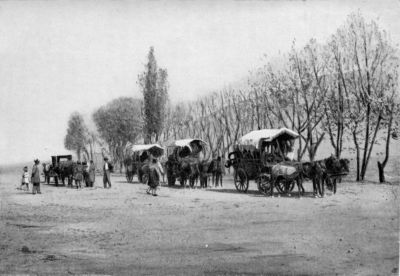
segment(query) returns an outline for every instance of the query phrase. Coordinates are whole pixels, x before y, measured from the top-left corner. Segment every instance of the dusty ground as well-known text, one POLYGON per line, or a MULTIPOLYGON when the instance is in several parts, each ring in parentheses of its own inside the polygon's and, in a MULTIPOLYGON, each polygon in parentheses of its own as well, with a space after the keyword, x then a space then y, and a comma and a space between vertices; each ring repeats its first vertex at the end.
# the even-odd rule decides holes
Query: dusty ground
MULTIPOLYGON (((43 194, 34 196, 16 189, 19 182, 19 175, 4 172, 0 177, 0 273, 21 274, 53 274, 175 275, 287 275, 383 275, 398 274, 399 248, 399 185, 359 184, 349 181, 340 184, 337 195, 328 194, 325 198, 313 198, 309 192, 304 198, 288 197, 265 198, 256 191, 256 186, 252 183, 248 194, 240 194, 234 190, 231 177, 225 179, 223 188, 187 190, 162 187, 157 198, 146 194, 144 185, 136 183, 127 184, 122 176, 113 176, 113 189, 102 189, 98 176, 97 187, 78 190, 42 184, 43 194)), ((306 191, 311 191, 310 183, 305 183, 306 191)))

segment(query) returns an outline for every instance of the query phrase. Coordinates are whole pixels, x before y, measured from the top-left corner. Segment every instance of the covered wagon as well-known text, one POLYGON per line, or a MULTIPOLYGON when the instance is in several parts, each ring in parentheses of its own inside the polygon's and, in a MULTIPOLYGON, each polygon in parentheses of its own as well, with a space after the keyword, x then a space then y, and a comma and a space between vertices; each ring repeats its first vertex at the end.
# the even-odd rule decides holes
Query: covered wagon
MULTIPOLYGON (((287 178, 287 176, 295 178, 299 173, 299 164, 293 161, 293 147, 294 141, 300 136, 295 132, 286 128, 278 129, 264 129, 252 131, 241 137, 238 142, 234 147, 234 151, 229 153, 226 167, 234 167, 234 180, 236 189, 241 192, 247 192, 250 180, 254 180, 257 184, 259 191, 263 193, 267 193, 273 189, 272 185, 276 185, 278 192, 286 192, 288 183, 280 180, 287 178), (282 173, 286 170, 285 178, 277 177, 273 177, 275 172, 282 173), (279 169, 278 167, 272 168, 278 164, 282 165, 279 169)), ((293 182, 289 182, 289 189, 293 189, 293 182)))
POLYGON ((159 158, 163 156, 164 152, 164 148, 158 144, 136 145, 129 143, 125 150, 125 155, 128 157, 124 160, 124 164, 126 169, 126 178, 128 182, 133 182, 133 176, 136 174, 138 178, 138 182, 147 183, 148 179, 145 168, 151 160, 153 158, 159 158))

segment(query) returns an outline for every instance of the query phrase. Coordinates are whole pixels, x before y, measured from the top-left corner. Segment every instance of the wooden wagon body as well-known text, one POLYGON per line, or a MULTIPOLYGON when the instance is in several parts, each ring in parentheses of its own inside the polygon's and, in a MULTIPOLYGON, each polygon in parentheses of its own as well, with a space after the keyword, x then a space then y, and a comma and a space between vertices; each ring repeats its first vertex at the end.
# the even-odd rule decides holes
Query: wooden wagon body
POLYGON ((126 174, 126 178, 128 182, 132 182, 134 175, 137 175, 139 182, 143 183, 147 183, 148 179, 148 176, 146 172, 146 167, 149 163, 152 158, 159 158, 163 156, 164 152, 164 148, 157 144, 138 145, 128 144, 125 150, 125 154, 127 157, 124 162, 126 174))
POLYGON ((167 160, 165 164, 166 171, 168 183, 169 186, 173 186, 178 179, 182 187, 184 185, 186 180, 190 180, 190 185, 194 184, 190 179, 194 174, 193 170, 197 170, 197 167, 203 158, 206 154, 207 147, 207 143, 200 139, 183 139, 179 140, 176 140, 168 144, 167 149, 167 160))
MULTIPOLYGON (((264 193, 269 189, 272 179, 271 172, 273 167, 278 164, 285 162, 289 166, 297 167, 297 165, 288 157, 292 151, 294 141, 299 135, 291 130, 284 128, 279 129, 266 129, 253 131, 240 138, 233 152, 229 153, 226 167, 234 167, 234 179, 236 189, 241 192, 247 192, 250 180, 254 180, 257 184, 259 190, 264 193)), ((282 192, 285 190, 283 181, 277 181, 277 189, 282 192)))

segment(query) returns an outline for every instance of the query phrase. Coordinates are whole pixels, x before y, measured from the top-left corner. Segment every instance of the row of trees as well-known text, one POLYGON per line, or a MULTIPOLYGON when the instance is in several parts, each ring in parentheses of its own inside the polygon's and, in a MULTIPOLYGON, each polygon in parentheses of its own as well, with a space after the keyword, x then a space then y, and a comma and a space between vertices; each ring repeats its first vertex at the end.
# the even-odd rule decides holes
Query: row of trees
POLYGON ((78 114, 73 114, 69 123, 69 129, 65 141, 66 148, 76 150, 78 154, 88 152, 87 146, 94 142, 103 143, 115 160, 123 161, 125 144, 143 139, 145 143, 157 142, 162 144, 170 140, 191 137, 203 138, 210 146, 210 155, 224 155, 231 150, 241 136, 254 129, 287 127, 301 134, 297 146, 297 159, 314 159, 318 149, 324 139, 329 140, 336 156, 340 158, 346 142, 352 145, 350 149, 356 157, 356 170, 357 180, 364 179, 374 145, 379 142, 386 142, 384 159, 378 163, 381 181, 384 181, 384 169, 388 161, 390 150, 390 140, 397 137, 399 113, 398 73, 399 61, 397 48, 392 45, 388 36, 374 21, 368 22, 359 14, 351 14, 347 20, 326 43, 319 43, 312 38, 304 47, 299 48, 293 43, 291 50, 277 62, 267 62, 249 75, 247 85, 242 89, 226 88, 192 101, 172 105, 168 101, 168 86, 166 70, 158 68, 153 48, 150 49, 145 70, 138 78, 138 83, 143 93, 143 101, 130 98, 118 99, 99 109, 92 115, 97 129, 97 136, 87 130, 78 114))
POLYGON ((398 50, 392 45, 388 36, 374 21, 368 22, 359 14, 351 14, 347 20, 327 42, 322 44, 313 39, 299 50, 294 43, 291 49, 279 62, 267 63, 249 76, 248 87, 242 90, 228 88, 189 103, 178 104, 168 111, 164 139, 187 137, 201 137, 210 144, 212 154, 225 154, 236 143, 240 136, 249 131, 259 128, 272 128, 287 127, 298 132, 300 137, 297 147, 297 157, 299 161, 305 157, 313 161, 318 149, 324 139, 328 139, 336 156, 341 157, 346 139, 350 139, 350 150, 355 154, 357 180, 364 180, 373 148, 381 139, 386 144, 384 161, 378 163, 380 180, 384 181, 384 169, 388 161, 390 139, 397 136, 399 111, 398 72, 399 65, 398 50))

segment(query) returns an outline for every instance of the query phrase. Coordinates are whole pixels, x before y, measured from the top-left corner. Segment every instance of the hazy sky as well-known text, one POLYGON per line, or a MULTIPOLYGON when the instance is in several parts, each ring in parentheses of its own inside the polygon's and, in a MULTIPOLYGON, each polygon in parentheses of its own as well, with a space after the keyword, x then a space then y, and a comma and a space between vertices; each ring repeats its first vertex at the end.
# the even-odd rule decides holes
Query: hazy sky
POLYGON ((137 82, 137 75, 143 71, 149 47, 154 46, 158 65, 168 69, 170 86, 170 98, 174 101, 191 99, 245 78, 250 70, 256 67, 265 53, 271 57, 287 52, 294 38, 300 46, 313 37, 322 43, 343 23, 349 13, 360 10, 365 17, 377 20, 380 26, 389 31, 394 42, 400 43, 400 1, 208 1, 28 1, 0 1, 0 128, 0 164, 30 160, 34 158, 49 159, 50 155, 65 152, 63 144, 68 118, 71 112, 76 111, 90 115, 96 108, 119 96, 141 97, 137 82))

